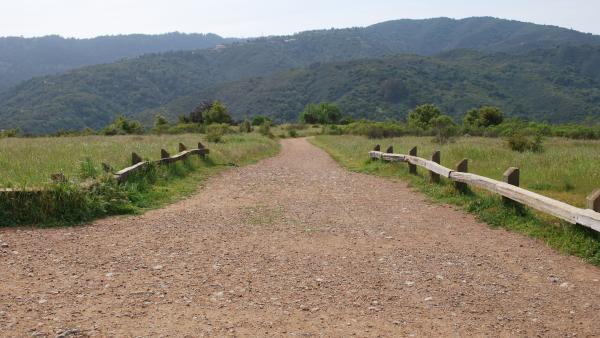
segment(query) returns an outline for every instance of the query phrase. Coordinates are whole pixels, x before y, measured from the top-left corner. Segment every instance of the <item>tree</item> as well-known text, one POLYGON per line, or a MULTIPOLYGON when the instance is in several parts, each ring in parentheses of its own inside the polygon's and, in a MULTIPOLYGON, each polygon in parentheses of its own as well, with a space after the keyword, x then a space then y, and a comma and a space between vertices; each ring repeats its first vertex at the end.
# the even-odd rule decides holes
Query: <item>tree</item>
POLYGON ((339 123, 342 117, 342 113, 338 106, 330 103, 321 103, 317 105, 313 103, 309 103, 304 110, 300 115, 300 121, 304 123, 313 124, 335 124, 339 123))
POLYGON ((409 126, 410 125, 424 130, 428 130, 431 126, 431 120, 441 115, 441 112, 437 106, 430 104, 425 104, 416 107, 413 111, 409 112, 408 119, 409 126))
POLYGON ((321 123, 326 124, 335 124, 339 123, 339 122, 342 117, 341 111, 338 106, 333 104, 327 103, 321 103, 318 108, 320 120, 321 123))
POLYGON ((501 124, 504 118, 502 113, 499 108, 490 106, 484 106, 479 109, 479 115, 480 125, 483 127, 487 127, 501 124))
POLYGON ((435 134, 435 141, 441 144, 446 143, 451 137, 455 136, 458 132, 458 127, 451 117, 447 115, 440 115, 435 117, 430 120, 430 125, 432 130, 435 134))
POLYGON ((319 123, 318 110, 318 109, 317 105, 313 103, 309 103, 305 108, 303 112, 300 115, 300 121, 304 123, 313 124, 319 123))
POLYGON ((159 114, 157 115, 156 116, 153 131, 161 133, 159 132, 162 132, 169 128, 169 123, 167 119, 163 116, 159 114))
POLYGON ((129 120, 124 116, 121 115, 116 118, 114 122, 102 130, 102 134, 107 135, 113 135, 136 134, 144 134, 144 128, 140 122, 135 120, 129 120))
POLYGON ((251 124, 255 126, 259 126, 265 123, 265 122, 269 122, 272 123, 272 120, 268 117, 261 115, 257 115, 252 118, 251 124))
POLYGON ((498 125, 502 123, 504 119, 503 113, 501 112, 499 108, 490 106, 483 106, 478 109, 472 109, 468 111, 463 120, 464 126, 470 128, 486 128, 491 126, 498 125))
POLYGON ((239 125, 239 131, 243 133, 249 133, 253 131, 253 129, 252 125, 250 121, 246 119, 239 125))
POLYGON ((225 123, 230 124, 232 121, 231 115, 229 113, 225 105, 224 105, 219 101, 213 101, 211 106, 209 110, 203 113, 203 119, 206 124, 219 123, 225 123))
POLYGON ((202 124, 204 121, 204 114, 205 114, 212 108, 213 104, 213 102, 208 101, 204 101, 199 105, 192 110, 189 115, 189 121, 193 123, 202 124))

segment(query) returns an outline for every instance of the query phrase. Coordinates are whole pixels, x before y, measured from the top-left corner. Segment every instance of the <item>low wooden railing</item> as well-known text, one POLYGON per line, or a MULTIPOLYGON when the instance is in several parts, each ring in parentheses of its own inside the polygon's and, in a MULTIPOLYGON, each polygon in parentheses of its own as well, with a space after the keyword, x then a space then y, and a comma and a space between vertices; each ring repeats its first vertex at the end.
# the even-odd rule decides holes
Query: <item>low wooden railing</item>
POLYGON ((470 173, 468 173, 468 159, 462 159, 453 170, 440 165, 441 153, 437 150, 432 157, 432 161, 417 157, 417 148, 410 149, 409 155, 393 153, 393 147, 389 147, 386 152, 381 152, 378 144, 374 150, 369 152, 369 156, 373 159, 379 159, 392 162, 406 162, 409 166, 409 173, 417 174, 416 167, 419 166, 425 168, 429 171, 432 182, 439 182, 441 175, 455 182, 456 188, 463 191, 468 184, 503 196, 504 202, 508 204, 523 204, 537 210, 554 216, 573 224, 579 224, 600 232, 600 188, 587 197, 587 210, 567 204, 519 187, 519 176, 520 172, 518 168, 508 168, 504 175, 504 181, 500 181, 470 173))
MULTIPOLYGON (((183 160, 191 155, 198 155, 203 158, 209 153, 209 149, 205 148, 202 143, 198 143, 198 148, 188 150, 186 146, 179 142, 179 153, 172 156, 164 149, 161 149, 161 157, 159 160, 151 161, 143 161, 141 157, 134 152, 131 157, 132 161, 132 165, 116 172, 112 176, 120 183, 124 183, 134 173, 148 167, 150 164, 161 165, 172 163, 183 160)), ((36 193, 44 192, 45 188, 0 188, 0 194, 36 193)), ((52 182, 59 183, 66 180, 66 177, 61 173, 51 175, 52 182)), ((88 180, 80 184, 81 189, 88 189, 99 182, 96 180, 88 180)), ((108 164, 104 163, 102 165, 106 172, 112 172, 111 168, 108 164)))
POLYGON ((141 157, 136 153, 132 153, 132 165, 119 171, 114 174, 115 179, 120 183, 125 182, 131 174, 146 168, 151 164, 161 165, 168 164, 183 160, 191 155, 197 154, 204 158, 209 153, 209 149, 205 148, 202 143, 198 143, 198 148, 188 150, 186 146, 179 142, 179 153, 175 155, 171 156, 165 149, 161 149, 161 159, 154 161, 143 161, 141 157))

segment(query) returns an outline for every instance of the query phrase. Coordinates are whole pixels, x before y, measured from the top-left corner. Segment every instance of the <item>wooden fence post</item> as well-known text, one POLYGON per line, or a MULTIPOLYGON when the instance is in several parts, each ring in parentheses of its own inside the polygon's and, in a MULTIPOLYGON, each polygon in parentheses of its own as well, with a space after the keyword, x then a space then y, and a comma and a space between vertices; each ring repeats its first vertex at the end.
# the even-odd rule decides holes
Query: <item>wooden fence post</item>
MULTIPOLYGON (((468 159, 464 158, 466 159, 461 160, 456 166, 455 171, 459 172, 463 172, 467 173, 468 171, 468 159)), ((459 182, 455 182, 455 186, 458 191, 463 192, 463 193, 468 191, 468 185, 465 183, 459 182)))
POLYGON ((586 198, 587 202, 587 208, 595 211, 596 212, 600 212, 600 189, 597 189, 591 194, 586 198))
POLYGON ((108 163, 104 162, 101 163, 104 173, 109 173, 113 171, 113 169, 108 163))
MULTIPOLYGON (((206 148, 205 147, 200 141, 198 144, 198 149, 202 150, 206 148)), ((203 159, 205 159, 205 153, 201 151, 200 153, 200 157, 203 159)))
POLYGON ((179 152, 183 152, 183 151, 187 150, 187 148, 183 143, 179 143, 179 152))
MULTIPOLYGON (((515 167, 510 167, 504 172, 503 177, 503 181, 511 185, 518 186, 520 185, 520 169, 515 167)), ((514 201, 504 196, 502 198, 505 205, 508 206, 516 206, 521 204, 519 203, 514 201)))
POLYGON ((378 144, 374 147, 374 151, 380 151, 381 150, 381 146, 378 144))
MULTIPOLYGON (((417 166, 413 164, 409 163, 408 162, 409 169, 409 173, 412 174, 417 174, 417 166)), ((417 156, 417 147, 415 146, 409 151, 409 155, 412 156, 417 156)))
POLYGON ((132 159, 131 164, 134 165, 143 161, 141 157, 136 153, 134 152, 132 152, 132 159))
POLYGON ((386 153, 391 154, 393 153, 393 146, 389 146, 386 151, 386 153))
MULTIPOLYGON (((440 164, 441 160, 441 155, 440 151, 435 151, 432 156, 432 161, 438 164, 440 164)), ((439 183, 440 181, 440 175, 432 171, 430 171, 430 175, 431 181, 435 183, 439 183)))
POLYGON ((170 156, 170 155, 165 149, 161 149, 161 159, 169 158, 170 156))

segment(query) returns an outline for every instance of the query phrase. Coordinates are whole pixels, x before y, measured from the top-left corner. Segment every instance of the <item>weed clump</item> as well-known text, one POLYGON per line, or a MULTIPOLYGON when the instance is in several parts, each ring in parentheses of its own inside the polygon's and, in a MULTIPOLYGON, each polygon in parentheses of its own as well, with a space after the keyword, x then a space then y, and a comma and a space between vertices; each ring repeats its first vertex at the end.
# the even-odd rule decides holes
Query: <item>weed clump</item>
POLYGON ((540 153, 544 151, 543 142, 543 137, 539 134, 532 136, 527 136, 522 133, 517 132, 509 136, 506 141, 507 145, 511 150, 519 152, 532 151, 530 152, 540 153))

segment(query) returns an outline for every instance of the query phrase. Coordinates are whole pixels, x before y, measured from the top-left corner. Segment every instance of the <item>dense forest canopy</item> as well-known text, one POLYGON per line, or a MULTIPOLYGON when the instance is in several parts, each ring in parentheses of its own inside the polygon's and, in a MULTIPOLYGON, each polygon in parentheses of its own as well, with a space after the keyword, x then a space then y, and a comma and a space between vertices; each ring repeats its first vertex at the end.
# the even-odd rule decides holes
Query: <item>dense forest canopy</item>
POLYGON ((171 33, 159 35, 136 35, 104 36, 91 39, 82 39, 64 38, 57 36, 48 36, 35 38, 9 37, 0 38, 0 91, 5 90, 18 83, 33 77, 60 73, 65 71, 83 66, 97 64, 113 62, 123 58, 140 56, 144 54, 171 51, 200 49, 213 47, 217 45, 234 41, 234 39, 225 39, 215 34, 191 34, 171 33))
MULTIPOLYGON (((137 114, 138 119, 146 120, 158 111, 171 118, 189 110, 199 100, 213 98, 227 102, 237 120, 258 114, 264 114, 279 122, 295 120, 306 104, 313 102, 332 102, 338 104, 344 113, 356 118, 365 118, 377 120, 404 120, 409 110, 420 104, 435 103, 459 122, 469 109, 483 105, 497 106, 510 115, 537 120, 548 120, 554 122, 582 121, 591 115, 600 118, 600 82, 597 76, 586 77, 587 68, 563 67, 551 61, 540 63, 536 53, 528 55, 488 54, 464 50, 450 52, 431 57, 407 55, 324 64, 312 67, 279 72, 271 76, 254 78, 232 82, 208 88, 188 96, 180 97, 164 106, 137 114)), ((593 50, 585 48, 585 52, 593 59, 600 55, 600 47, 593 50)), ((563 49, 556 49, 555 54, 564 54, 563 49)), ((570 47, 568 49, 578 52, 580 48, 570 47)))
POLYGON ((456 117, 472 107, 487 104, 502 107, 507 113, 556 121, 581 120, 586 116, 598 114, 597 82, 600 74, 600 37, 562 28, 485 17, 456 20, 444 18, 421 20, 397 20, 362 28, 336 29, 304 32, 290 36, 268 37, 234 42, 220 48, 151 54, 114 63, 84 67, 60 75, 40 77, 24 82, 0 95, 0 129, 19 128, 31 133, 46 133, 61 129, 80 130, 86 127, 98 129, 120 115, 138 117, 151 126, 155 112, 163 109, 172 116, 203 100, 220 99, 230 106, 235 117, 240 118, 253 113, 264 113, 278 120, 295 120, 307 102, 331 101, 339 104, 345 113, 382 120, 402 118, 417 103, 434 102, 456 117))

